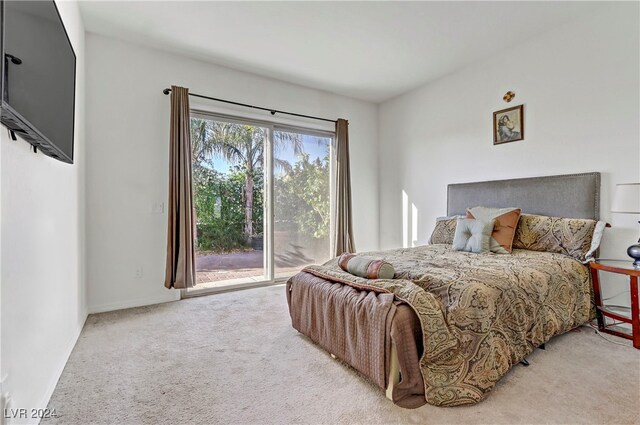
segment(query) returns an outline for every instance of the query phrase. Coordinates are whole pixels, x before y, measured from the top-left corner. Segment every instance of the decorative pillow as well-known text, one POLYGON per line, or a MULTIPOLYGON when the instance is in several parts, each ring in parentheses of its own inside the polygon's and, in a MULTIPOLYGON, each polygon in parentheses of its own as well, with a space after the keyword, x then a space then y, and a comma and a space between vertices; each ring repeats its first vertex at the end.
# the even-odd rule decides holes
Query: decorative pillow
POLYGON ((394 267, 389 263, 381 259, 353 254, 351 253, 342 253, 339 259, 339 264, 342 269, 354 275, 368 279, 393 279, 395 272, 394 267))
POLYGON ((462 216, 450 216, 448 217, 440 217, 436 219, 436 224, 432 234, 429 240, 429 244, 446 244, 451 245, 453 242, 456 227, 457 219, 462 216))
POLYGON ((497 208, 475 207, 467 209, 467 218, 473 218, 485 221, 491 220, 495 220, 495 225, 491 237, 491 251, 500 254, 510 254, 512 251, 512 246, 517 225, 522 211, 518 208, 497 208))
POLYGON ((520 219, 515 235, 513 246, 514 248, 565 254, 583 262, 588 261, 599 247, 605 225, 604 222, 588 219, 563 218, 523 214, 520 219))
POLYGON ((490 251, 490 245, 491 235, 495 224, 495 220, 486 221, 464 218, 458 218, 453 243, 453 249, 457 251, 463 251, 477 253, 484 253, 490 251))

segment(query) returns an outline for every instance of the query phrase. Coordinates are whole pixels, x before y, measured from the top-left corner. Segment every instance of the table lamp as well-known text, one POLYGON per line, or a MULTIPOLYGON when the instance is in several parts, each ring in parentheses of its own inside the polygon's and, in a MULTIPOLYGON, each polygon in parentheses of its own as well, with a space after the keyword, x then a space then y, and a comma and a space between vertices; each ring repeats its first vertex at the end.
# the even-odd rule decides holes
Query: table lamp
MULTIPOLYGON (((611 212, 615 213, 640 214, 640 183, 626 183, 624 184, 617 184, 612 203, 611 212)), ((634 259, 633 267, 640 269, 640 238, 637 243, 628 247, 627 254, 634 259)))

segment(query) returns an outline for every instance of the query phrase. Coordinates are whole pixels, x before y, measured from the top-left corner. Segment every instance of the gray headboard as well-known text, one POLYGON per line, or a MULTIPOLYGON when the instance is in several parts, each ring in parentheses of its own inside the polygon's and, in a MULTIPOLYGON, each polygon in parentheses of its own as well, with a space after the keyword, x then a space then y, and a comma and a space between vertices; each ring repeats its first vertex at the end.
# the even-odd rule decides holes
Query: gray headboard
POLYGON ((520 207, 524 213, 573 218, 582 218, 599 219, 600 177, 600 172, 589 173, 549 176, 457 184, 448 185, 447 215, 465 214, 466 208, 477 206, 496 207, 520 207))

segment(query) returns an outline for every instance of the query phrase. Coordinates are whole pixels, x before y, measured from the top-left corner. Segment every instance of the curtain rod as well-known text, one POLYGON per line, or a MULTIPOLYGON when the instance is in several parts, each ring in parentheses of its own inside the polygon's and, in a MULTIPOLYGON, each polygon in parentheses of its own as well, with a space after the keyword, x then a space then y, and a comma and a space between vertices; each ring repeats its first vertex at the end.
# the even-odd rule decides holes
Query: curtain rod
MULTIPOLYGON (((272 116, 277 113, 306 118, 329 122, 337 123, 337 120, 333 120, 325 118, 301 114, 289 112, 273 109, 256 106, 222 99, 202 95, 190 92, 188 96, 192 96, 215 101, 249 108, 261 110, 270 112, 272 116)), ((171 91, 171 88, 166 88, 162 91, 165 95, 169 95, 171 91)))

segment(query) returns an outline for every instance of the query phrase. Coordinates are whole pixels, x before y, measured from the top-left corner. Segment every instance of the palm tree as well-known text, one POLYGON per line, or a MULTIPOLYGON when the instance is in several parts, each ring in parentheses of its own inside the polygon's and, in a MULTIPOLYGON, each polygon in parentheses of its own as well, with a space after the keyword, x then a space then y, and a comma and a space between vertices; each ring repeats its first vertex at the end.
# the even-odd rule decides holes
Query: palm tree
MULTIPOLYGON (((229 163, 240 167, 244 174, 244 193, 245 211, 244 234, 246 242, 250 245, 253 234, 253 216, 254 178, 257 171, 263 169, 265 158, 264 152, 267 129, 255 126, 201 119, 192 118, 191 132, 192 140, 193 163, 199 166, 207 162, 209 158, 216 157, 221 158, 229 163)), ((276 156, 283 148, 292 147, 296 155, 301 155, 303 151, 302 140, 298 134, 283 132, 275 132, 273 137, 274 149, 274 167, 289 172, 292 167, 291 163, 276 156)))

